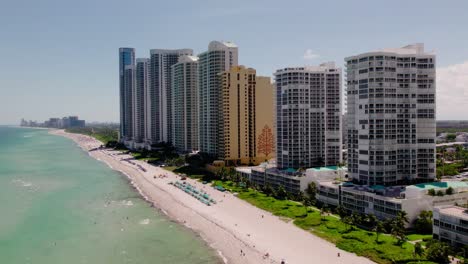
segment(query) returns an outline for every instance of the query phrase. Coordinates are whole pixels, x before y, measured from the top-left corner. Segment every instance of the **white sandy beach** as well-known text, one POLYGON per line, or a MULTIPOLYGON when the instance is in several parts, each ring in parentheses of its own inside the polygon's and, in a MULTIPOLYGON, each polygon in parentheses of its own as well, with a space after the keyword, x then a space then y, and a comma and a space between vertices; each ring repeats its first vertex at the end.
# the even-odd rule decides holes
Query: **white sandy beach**
MULTIPOLYGON (((91 156, 105 163, 115 170, 120 171, 127 175, 137 189, 156 207, 160 209, 172 219, 185 225, 197 233, 213 248, 218 251, 225 263, 280 263, 283 258, 289 264, 316 263, 341 263, 358 264, 373 263, 372 261, 338 249, 333 244, 311 234, 295 226, 291 223, 286 223, 270 213, 255 207, 229 193, 223 193, 216 190, 209 185, 204 185, 194 180, 188 179, 189 183, 205 191, 219 203, 211 206, 207 206, 168 183, 180 179, 177 175, 158 167, 152 166, 144 162, 135 160, 129 155, 124 155, 117 151, 107 150, 97 150, 89 152, 91 156), (153 178, 154 175, 167 175, 167 178, 153 178), (146 171, 141 170, 139 166, 145 167, 146 171), (268 252, 269 258, 263 257, 268 252), (241 249, 246 255, 241 254, 241 249)), ((49 131, 52 134, 64 136, 72 139, 86 151, 100 146, 102 143, 88 136, 67 133, 62 130, 49 131)))

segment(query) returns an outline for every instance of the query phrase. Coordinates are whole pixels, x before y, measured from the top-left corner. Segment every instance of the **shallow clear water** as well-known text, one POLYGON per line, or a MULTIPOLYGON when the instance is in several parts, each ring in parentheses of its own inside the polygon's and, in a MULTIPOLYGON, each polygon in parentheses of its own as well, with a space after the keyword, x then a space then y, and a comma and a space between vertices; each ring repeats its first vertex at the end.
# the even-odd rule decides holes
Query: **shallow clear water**
POLYGON ((62 137, 50 135, 45 130, 0 127, 0 263, 37 263, 41 264, 64 263, 174 263, 219 263, 218 259, 213 251, 195 234, 172 222, 141 199, 136 191, 130 187, 125 177, 90 157, 70 140, 62 137))

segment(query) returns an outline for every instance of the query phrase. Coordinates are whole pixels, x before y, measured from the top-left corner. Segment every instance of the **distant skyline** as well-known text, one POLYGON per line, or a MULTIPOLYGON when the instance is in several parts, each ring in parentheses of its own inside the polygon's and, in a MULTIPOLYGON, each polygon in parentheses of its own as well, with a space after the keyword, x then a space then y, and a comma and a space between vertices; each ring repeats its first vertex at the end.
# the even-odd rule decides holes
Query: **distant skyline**
POLYGON ((306 1, 242 1, 228 2, 211 0, 197 1, 129 1, 113 0, 93 1, 89 0, 75 1, 27 1, 19 0, 4 2, 0 11, 1 55, 0 66, 0 124, 18 124, 21 118, 43 121, 49 118, 76 115, 87 121, 100 121, 119 122, 118 47, 132 47, 136 49, 136 58, 149 57, 149 49, 192 48, 196 55, 206 50, 210 40, 232 41, 239 46, 239 64, 255 68, 258 75, 271 76, 276 69, 291 66, 313 65, 334 60, 338 66, 343 67, 345 57, 369 51, 390 47, 400 47, 412 43, 423 42, 427 51, 434 50, 437 56, 437 120, 468 119, 468 113, 465 108, 468 103, 468 37, 466 33, 468 2, 460 0, 447 2, 434 0, 424 1, 306 1))

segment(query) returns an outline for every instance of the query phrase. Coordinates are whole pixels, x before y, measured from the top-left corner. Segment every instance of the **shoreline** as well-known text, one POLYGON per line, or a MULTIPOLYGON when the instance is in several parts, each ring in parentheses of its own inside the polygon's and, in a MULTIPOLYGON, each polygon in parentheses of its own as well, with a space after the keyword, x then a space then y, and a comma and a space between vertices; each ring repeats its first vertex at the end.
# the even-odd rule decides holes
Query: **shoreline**
POLYGON ((72 140, 92 157, 126 176, 133 188, 135 188, 143 198, 173 221, 182 225, 189 229, 204 240, 208 246, 215 250, 224 263, 280 263, 284 259, 288 264, 297 263, 374 263, 370 260, 339 249, 333 244, 280 219, 269 212, 264 211, 236 197, 232 194, 219 192, 209 185, 205 185, 193 179, 186 179, 187 182, 208 193, 218 203, 211 206, 207 206, 168 183, 172 181, 180 180, 176 174, 137 160, 132 157, 113 150, 106 149, 89 151, 103 144, 99 141, 86 135, 66 133, 62 130, 50 130, 50 134, 67 137, 72 140), (159 178, 154 175, 164 175, 167 177, 159 178), (267 252, 269 257, 264 257, 267 252))

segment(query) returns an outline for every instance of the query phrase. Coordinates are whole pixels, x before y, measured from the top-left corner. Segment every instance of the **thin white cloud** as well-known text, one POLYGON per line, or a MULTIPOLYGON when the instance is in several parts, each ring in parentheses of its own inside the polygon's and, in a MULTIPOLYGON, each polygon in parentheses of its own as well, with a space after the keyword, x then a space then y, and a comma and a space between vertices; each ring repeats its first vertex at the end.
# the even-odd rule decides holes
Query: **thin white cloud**
POLYGON ((437 68, 437 119, 442 120, 458 119, 459 120, 468 120, 468 60, 460 64, 450 65, 446 67, 437 68))
POLYGON ((307 49, 304 54, 303 57, 303 59, 307 60, 311 60, 315 59, 319 57, 320 56, 311 49, 307 49))

